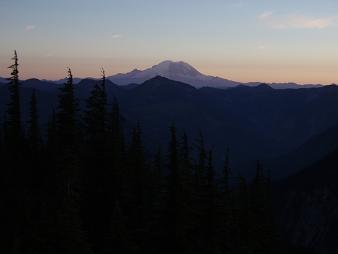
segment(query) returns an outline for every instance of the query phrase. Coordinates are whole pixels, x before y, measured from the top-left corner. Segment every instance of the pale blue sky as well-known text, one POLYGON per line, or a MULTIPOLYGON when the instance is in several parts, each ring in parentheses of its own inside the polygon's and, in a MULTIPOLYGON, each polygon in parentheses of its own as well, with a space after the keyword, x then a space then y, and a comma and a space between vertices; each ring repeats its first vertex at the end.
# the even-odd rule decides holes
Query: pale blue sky
POLYGON ((294 81, 304 83, 327 83, 338 82, 338 1, 330 0, 283 0, 173 0, 169 1, 155 0, 59 0, 55 1, 41 0, 0 0, 0 77, 8 74, 7 68, 13 50, 17 49, 21 64, 21 77, 26 78, 32 77, 47 78, 63 78, 65 67, 70 66, 73 70, 75 76, 98 76, 100 66, 104 66, 108 74, 128 71, 135 68, 143 69, 164 60, 182 60, 188 62, 204 73, 241 81, 294 81))

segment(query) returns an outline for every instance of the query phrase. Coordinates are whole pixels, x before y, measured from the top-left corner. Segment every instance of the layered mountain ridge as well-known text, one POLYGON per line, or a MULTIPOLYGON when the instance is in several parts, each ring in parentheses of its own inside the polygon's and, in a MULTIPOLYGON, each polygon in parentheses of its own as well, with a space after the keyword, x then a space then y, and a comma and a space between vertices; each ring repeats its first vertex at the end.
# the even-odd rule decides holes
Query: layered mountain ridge
MULTIPOLYGON (((271 170, 278 170, 272 173, 277 176, 287 176, 300 169, 298 166, 305 166, 313 162, 307 159, 307 154, 313 154, 316 145, 309 146, 310 150, 301 148, 306 142, 338 124, 336 117, 338 113, 338 88, 334 86, 306 89, 273 89, 268 85, 264 84, 254 87, 241 85, 227 90, 207 87, 197 89, 189 84, 171 80, 160 76, 157 76, 138 85, 132 86, 120 86, 107 80, 106 87, 110 105, 115 97, 119 101, 126 124, 131 126, 135 124, 132 119, 136 119, 141 123, 150 147, 152 143, 161 143, 164 147, 167 142, 167 128, 174 123, 181 129, 191 133, 191 139, 198 138, 199 132, 203 134, 215 151, 215 158, 220 164, 224 155, 220 152, 228 146, 231 151, 232 162, 234 167, 246 174, 254 170, 253 166, 256 159, 267 161, 278 158, 284 162, 279 164, 293 170, 286 171, 281 167, 275 167, 271 163, 271 170), (306 161, 298 163, 292 156, 292 164, 298 165, 293 167, 289 163, 290 154, 297 150, 303 151, 297 159, 306 161)), ((22 81, 20 86, 22 95, 23 116, 27 118, 29 100, 32 90, 36 90, 39 104, 40 120, 44 124, 48 121, 47 117, 53 109, 57 109, 57 100, 60 84, 35 79, 31 79, 26 81, 22 81)), ((97 80, 85 79, 75 85, 75 91, 81 110, 85 105, 85 101, 97 80)), ((8 99, 8 88, 3 83, 0 87, 0 117, 4 115, 8 99)), ((329 146, 324 144, 323 153, 335 148, 334 144, 329 146)), ((328 140, 335 138, 329 132, 328 140)))
MULTIPOLYGON (((135 86, 144 83, 144 82, 157 76, 161 76, 173 80, 189 84, 197 88, 205 87, 209 87, 225 89, 243 85, 253 87, 258 86, 263 82, 253 82, 243 83, 215 76, 207 75, 203 74, 190 64, 182 61, 173 61, 167 60, 143 70, 135 69, 126 73, 120 73, 106 77, 112 82, 122 86, 131 85, 135 86)), ((302 85, 290 82, 288 83, 269 83, 268 85, 275 89, 287 89, 308 88, 319 87, 322 85, 314 84, 308 84, 302 85)), ((50 81, 44 80, 45 81, 52 82, 56 84, 62 84, 66 81, 64 79, 50 81)), ((83 78, 73 78, 74 83, 79 83, 83 78)), ((5 79, 0 77, 0 83, 4 83, 9 82, 5 79)), ((85 79, 91 79, 96 80, 96 78, 84 78, 85 79)))

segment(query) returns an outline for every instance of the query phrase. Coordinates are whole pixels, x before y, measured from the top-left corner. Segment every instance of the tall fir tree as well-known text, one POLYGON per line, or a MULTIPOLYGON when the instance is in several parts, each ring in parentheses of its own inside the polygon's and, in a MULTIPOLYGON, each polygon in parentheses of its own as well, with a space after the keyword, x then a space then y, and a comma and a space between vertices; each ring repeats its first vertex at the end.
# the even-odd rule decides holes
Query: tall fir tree
POLYGON ((67 81, 60 90, 59 99, 59 105, 56 117, 57 137, 57 166, 56 179, 55 212, 56 212, 54 221, 55 237, 58 243, 58 250, 64 253, 90 253, 89 246, 86 242, 86 240, 80 215, 81 183, 81 169, 79 157, 79 146, 78 115, 77 102, 74 93, 73 78, 71 70, 68 67, 67 74, 67 81))
POLYGON ((219 213, 218 240, 220 244, 222 252, 229 253, 235 249, 235 239, 234 234, 235 230, 234 211, 234 199, 230 183, 230 178, 231 174, 229 153, 229 149, 227 149, 224 159, 224 163, 221 178, 219 198, 219 213))
POLYGON ((207 155, 205 147, 204 138, 201 132, 199 135, 199 139, 197 140, 198 158, 197 164, 195 172, 196 181, 197 187, 201 187, 204 184, 206 171, 206 165, 207 155))
POLYGON ((213 154, 211 150, 210 150, 207 156, 208 163, 207 164, 206 188, 207 196, 205 206, 204 230, 205 236, 205 253, 214 254, 218 248, 216 240, 216 230, 217 216, 216 209, 217 211, 216 198, 216 188, 214 176, 213 158, 213 154))
POLYGON ((30 100, 30 104, 29 119, 27 123, 27 136, 26 140, 27 146, 26 144, 27 153, 26 151, 27 166, 29 173, 27 177, 29 192, 34 196, 38 196, 41 191, 42 186, 45 172, 42 171, 41 164, 42 160, 41 156, 42 150, 42 142, 40 134, 39 122, 39 118, 37 104, 37 99, 35 89, 32 93, 30 100))
POLYGON ((67 69, 67 78, 66 82, 62 88, 60 88, 58 109, 56 115, 57 146, 57 152, 58 176, 63 184, 58 187, 64 192, 71 193, 73 189, 79 187, 76 182, 79 180, 79 171, 78 167, 79 161, 78 154, 79 156, 79 142, 78 105, 74 93, 73 76, 70 68, 67 69))
POLYGON ((21 250, 23 241, 22 237, 26 213, 26 205, 25 205, 27 197, 26 192, 27 186, 26 177, 28 172, 24 170, 24 163, 23 134, 21 118, 21 109, 18 65, 19 67, 17 52, 14 50, 13 63, 9 68, 11 71, 11 76, 9 79, 9 102, 7 105, 6 119, 4 131, 5 136, 4 143, 6 148, 5 150, 4 163, 5 169, 3 173, 3 181, 4 207, 5 217, 9 218, 5 222, 3 228, 7 231, 6 233, 5 248, 8 253, 14 253, 21 250))
POLYGON ((249 192, 248 185, 246 180, 243 176, 239 176, 239 181, 238 194, 235 214, 235 218, 237 227, 236 234, 237 237, 236 242, 237 252, 240 254, 245 254, 250 253, 251 247, 249 241, 250 234, 249 223, 249 192))
POLYGON ((169 168, 168 177, 168 193, 167 208, 168 214, 167 223, 168 237, 170 248, 169 247, 171 253, 182 251, 181 240, 183 236, 182 231, 180 227, 180 220, 181 210, 182 206, 180 198, 180 186, 179 163, 178 146, 176 130, 175 126, 170 127, 171 137, 169 147, 169 155, 168 170, 169 168))
POLYGON ((122 174, 121 198, 121 202, 126 212, 126 216, 128 219, 128 228, 132 236, 132 238, 139 252, 144 248, 145 240, 147 235, 146 231, 147 219, 149 215, 148 212, 150 200, 149 195, 149 185, 150 181, 149 172, 147 169, 141 131, 140 123, 137 123, 136 127, 133 128, 132 133, 131 142, 128 150, 126 164, 126 171, 122 174))
POLYGON ((250 209, 251 223, 250 223, 252 247, 253 253, 259 253, 268 254, 272 253, 272 249, 274 237, 274 234, 272 224, 271 206, 269 185, 270 179, 264 175, 264 170, 262 165, 258 160, 256 168, 256 175, 253 181, 251 193, 250 204, 251 204, 250 209))
POLYGON ((100 82, 96 82, 93 88, 89 97, 86 102, 86 109, 84 117, 85 128, 86 128, 85 136, 87 140, 91 146, 95 146, 93 149, 97 148, 102 149, 106 140, 107 126, 107 100, 105 84, 105 78, 106 80, 105 74, 103 69, 102 71, 102 78, 100 82))
POLYGON ((195 224, 194 227, 194 239, 201 239, 195 245, 195 251, 206 251, 205 227, 206 226, 205 219, 208 195, 207 190, 207 155, 204 140, 202 133, 200 133, 197 142, 197 160, 194 166, 194 185, 193 191, 194 189, 193 207, 195 224))
POLYGON ((112 212, 112 205, 114 204, 112 197, 113 179, 108 165, 108 156, 113 156, 108 153, 108 138, 107 100, 105 84, 106 80, 104 71, 102 68, 102 76, 101 80, 95 83, 90 95, 86 102, 86 110, 83 118, 85 131, 85 145, 83 153, 83 167, 84 169, 83 186, 85 197, 82 201, 82 212, 88 237, 94 251, 99 251, 105 243, 104 242, 110 233, 110 219, 112 212))
POLYGON ((16 149, 20 149, 22 145, 22 134, 21 111, 20 95, 19 82, 19 73, 18 66, 19 66, 17 53, 18 52, 14 51, 14 55, 12 59, 15 62, 8 68, 11 69, 11 76, 9 79, 10 83, 9 84, 10 99, 7 110, 7 121, 6 125, 7 137, 7 147, 12 150, 14 154, 16 149))
POLYGON ((57 128, 58 144, 59 152, 66 154, 72 151, 75 147, 77 137, 78 139, 77 132, 77 119, 78 107, 74 92, 73 77, 72 73, 70 68, 68 68, 67 73, 67 78, 66 82, 62 88, 60 88, 59 98, 59 102, 57 114, 57 128))
POLYGON ((54 109, 53 109, 51 113, 51 116, 47 124, 47 136, 46 147, 46 151, 49 161, 55 161, 55 158, 57 150, 57 124, 56 113, 54 109))
POLYGON ((123 189, 122 185, 123 181, 121 181, 125 176, 124 172, 126 171, 126 160, 125 162, 126 152, 124 134, 122 122, 122 117, 120 111, 120 107, 117 99, 115 97, 112 104, 111 112, 109 114, 108 127, 109 125, 108 139, 110 144, 109 147, 109 152, 110 156, 109 163, 111 164, 110 168, 112 184, 113 190, 112 188, 114 198, 121 201, 122 189, 123 189))
POLYGON ((180 167, 179 176, 180 188, 181 204, 182 202, 181 220, 184 239, 185 244, 184 251, 189 252, 187 253, 194 251, 195 242, 191 236, 195 234, 196 224, 198 224, 194 208, 194 204, 196 196, 194 189, 194 166, 192 161, 191 148, 189 142, 187 133, 184 130, 181 140, 179 148, 179 163, 180 167))
POLYGON ((35 90, 33 90, 30 101, 30 108, 28 126, 28 142, 30 145, 32 150, 35 152, 37 151, 40 141, 40 135, 38 119, 37 99, 35 90))

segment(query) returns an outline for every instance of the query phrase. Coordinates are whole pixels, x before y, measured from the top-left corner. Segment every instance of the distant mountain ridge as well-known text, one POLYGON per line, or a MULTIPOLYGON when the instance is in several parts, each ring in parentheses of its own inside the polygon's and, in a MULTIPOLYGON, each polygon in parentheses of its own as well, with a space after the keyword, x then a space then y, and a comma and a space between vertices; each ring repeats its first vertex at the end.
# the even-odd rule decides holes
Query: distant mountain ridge
MULTIPOLYGON (((253 86, 257 86, 261 84, 261 82, 255 82, 243 83, 222 78, 203 74, 195 68, 189 64, 185 62, 181 61, 171 61, 167 60, 144 70, 135 69, 130 72, 126 73, 121 73, 114 75, 108 77, 111 81, 119 85, 140 84, 144 82, 157 76, 161 76, 172 80, 186 83, 191 85, 197 88, 206 87, 211 87, 224 89, 227 88, 235 87, 239 85, 253 86)), ((318 87, 321 85, 301 85, 294 83, 272 83, 268 85, 275 89, 284 89, 305 88, 318 87)))
MULTIPOLYGON (((150 79, 160 76, 176 81, 188 84, 196 88, 208 87, 224 89, 230 88, 242 85, 253 87, 261 85, 263 82, 249 82, 247 83, 239 82, 215 76, 205 75, 189 64, 182 61, 173 61, 167 60, 144 70, 135 69, 127 73, 119 73, 106 78, 118 85, 124 86, 131 85, 134 87, 141 84, 150 79)), ((307 88, 320 87, 320 84, 308 84, 302 85, 291 82, 286 83, 268 83, 266 84, 275 89, 290 89, 307 88)), ((97 78, 82 78, 74 77, 72 81, 76 84, 85 79, 97 80, 97 78)), ((60 79, 58 80, 41 80, 57 84, 63 84, 66 79, 60 79)), ((7 83, 6 79, 0 77, 0 83, 7 83)))
POLYGON ((8 80, 6 78, 0 77, 0 83, 8 83, 8 80))
MULTIPOLYGON (((97 80, 96 78, 92 78, 90 77, 86 78, 82 78, 74 77, 73 79, 73 83, 76 84, 80 83, 83 80, 89 79, 93 80, 97 80)), ((64 79, 54 80, 43 80, 41 81, 51 82, 55 84, 64 84, 66 82, 66 78, 62 78, 64 79)))

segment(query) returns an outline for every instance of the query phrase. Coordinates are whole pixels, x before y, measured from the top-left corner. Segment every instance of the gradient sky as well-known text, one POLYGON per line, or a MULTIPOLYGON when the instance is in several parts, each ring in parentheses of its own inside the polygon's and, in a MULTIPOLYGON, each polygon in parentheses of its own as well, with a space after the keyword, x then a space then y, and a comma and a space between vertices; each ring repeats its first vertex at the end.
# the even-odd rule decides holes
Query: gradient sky
POLYGON ((8 67, 13 50, 17 49, 20 61, 21 79, 34 77, 50 79, 64 78, 67 65, 71 67, 76 77, 99 76, 99 69, 102 65, 108 74, 130 71, 135 68, 143 69, 165 60, 181 60, 189 63, 205 74, 215 75, 239 81, 248 81, 318 83, 330 84, 338 82, 338 0, 332 0, 169 0, 24 0, 0 0, 0 76, 8 76, 8 67))

